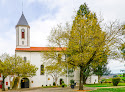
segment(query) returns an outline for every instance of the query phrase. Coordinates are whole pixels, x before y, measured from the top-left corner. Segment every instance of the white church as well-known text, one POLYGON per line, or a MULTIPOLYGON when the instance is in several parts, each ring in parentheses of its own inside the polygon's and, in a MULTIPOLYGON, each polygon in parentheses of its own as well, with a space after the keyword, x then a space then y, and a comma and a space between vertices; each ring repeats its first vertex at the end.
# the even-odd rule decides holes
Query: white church
MULTIPOLYGON (((42 56, 42 51, 48 51, 49 49, 49 47, 30 47, 30 27, 23 13, 22 14, 16 26, 16 47, 15 52, 16 56, 20 56, 21 57, 25 59, 23 60, 29 60, 31 64, 37 65, 35 66, 39 68, 38 69, 36 73, 36 76, 33 77, 21 78, 19 82, 18 88, 26 88, 37 87, 48 86, 53 85, 53 78, 49 75, 45 73, 47 72, 41 73, 41 71, 45 66, 43 65, 42 56), (22 80, 27 80, 26 82, 22 80)), ((70 80, 73 79, 74 79, 76 83, 77 81, 77 85, 79 83, 79 79, 80 73, 79 75, 79 70, 75 70, 72 77, 68 77, 68 79, 66 75, 62 76, 59 77, 57 83, 59 85, 60 85, 60 81, 63 79, 65 84, 70 84, 70 80)), ((94 75, 93 75, 89 77, 88 77, 87 81, 85 82, 91 84, 95 82, 96 83, 98 83, 98 77, 94 75)), ((5 89, 6 87, 7 89, 10 85, 10 81, 13 81, 9 79, 12 79, 7 77, 5 81, 5 89), (6 85, 7 81, 8 83, 8 85, 6 85)), ((61 49, 57 47, 56 48, 57 51, 61 51, 61 49)))

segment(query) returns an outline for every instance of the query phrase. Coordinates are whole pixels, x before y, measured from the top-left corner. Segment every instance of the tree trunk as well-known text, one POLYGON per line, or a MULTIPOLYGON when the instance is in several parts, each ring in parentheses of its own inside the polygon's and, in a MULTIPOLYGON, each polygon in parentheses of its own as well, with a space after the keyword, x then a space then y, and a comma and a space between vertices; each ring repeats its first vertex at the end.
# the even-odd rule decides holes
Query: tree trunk
POLYGON ((84 74, 83 77, 83 84, 86 84, 86 78, 84 74))
POLYGON ((2 88, 2 91, 5 91, 4 83, 5 79, 5 76, 3 76, 2 88))
POLYGON ((57 78, 55 78, 55 86, 57 86, 57 78))
POLYGON ((98 84, 99 82, 100 76, 98 74, 98 84))
POLYGON ((80 79, 79 90, 83 90, 83 68, 84 67, 80 66, 80 79))
POLYGON ((88 77, 87 69, 84 69, 83 72, 83 84, 86 84, 86 81, 88 77))

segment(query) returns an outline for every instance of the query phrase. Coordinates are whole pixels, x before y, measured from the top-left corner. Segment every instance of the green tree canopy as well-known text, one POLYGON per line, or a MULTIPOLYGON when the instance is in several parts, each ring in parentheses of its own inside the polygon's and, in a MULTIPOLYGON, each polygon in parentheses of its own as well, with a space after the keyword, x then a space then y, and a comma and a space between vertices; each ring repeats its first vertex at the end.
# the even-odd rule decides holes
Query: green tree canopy
MULTIPOLYGON (((9 75, 16 75, 20 77, 31 77, 36 75, 36 71, 39 69, 34 65, 30 64, 30 63, 28 60, 27 62, 22 59, 21 57, 17 56, 18 57, 12 56, 7 55, 9 54, 4 54, 1 56, 0 69, 1 74, 2 72, 3 78, 3 83, 4 83, 4 79, 9 75)), ((3 86, 3 91, 4 89, 4 85, 3 86)))
POLYGON ((46 73, 52 76, 53 78, 53 83, 54 81, 56 85, 57 83, 58 78, 66 73, 64 70, 64 66, 63 68, 60 64, 57 63, 59 62, 52 62, 54 63, 50 63, 52 64, 45 67, 46 73))

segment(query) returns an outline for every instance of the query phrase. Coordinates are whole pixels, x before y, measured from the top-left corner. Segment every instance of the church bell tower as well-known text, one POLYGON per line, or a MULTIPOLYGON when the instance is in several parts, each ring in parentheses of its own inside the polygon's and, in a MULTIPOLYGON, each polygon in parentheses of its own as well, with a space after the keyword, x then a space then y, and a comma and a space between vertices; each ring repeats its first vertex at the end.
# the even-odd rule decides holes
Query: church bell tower
POLYGON ((22 14, 16 26, 16 48, 30 48, 30 27, 23 13, 22 14))

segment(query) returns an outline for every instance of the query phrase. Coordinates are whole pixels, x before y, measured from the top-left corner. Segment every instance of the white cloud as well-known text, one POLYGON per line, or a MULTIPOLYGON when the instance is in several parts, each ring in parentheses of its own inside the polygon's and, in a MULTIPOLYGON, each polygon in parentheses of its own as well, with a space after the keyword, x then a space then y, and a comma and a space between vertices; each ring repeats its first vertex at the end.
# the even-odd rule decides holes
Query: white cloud
POLYGON ((108 66, 111 71, 112 69, 112 73, 121 73, 120 70, 125 70, 125 65, 124 67, 125 62, 121 62, 117 60, 109 60, 109 62, 108 66))
POLYGON ((31 40, 31 46, 46 46, 47 44, 47 38, 51 29, 55 24, 55 21, 49 20, 48 19, 44 21, 42 21, 42 18, 40 18, 36 20, 30 23, 29 23, 31 27, 31 32, 30 30, 31 34, 31 38, 30 36, 31 40))
POLYGON ((0 18, 1 23, 0 24, 0 29, 4 29, 5 26, 6 28, 6 26, 9 22, 8 18, 0 18))
POLYGON ((63 24, 67 22, 65 21, 70 21, 72 20, 71 16, 73 15, 72 7, 69 6, 65 4, 65 7, 64 5, 60 6, 59 11, 55 14, 57 15, 50 15, 40 16, 37 20, 33 21, 30 23, 29 23, 31 27, 31 32, 30 30, 31 34, 31 45, 34 46, 47 46, 48 42, 47 43, 47 38, 50 34, 51 29, 57 25, 58 24, 63 23, 63 24), (47 20, 44 20, 45 19, 47 20))
POLYGON ((0 22, 1 20, 0 26, 0 30, 1 28, 0 33, 0 55, 4 53, 14 54, 15 50, 14 51, 15 47, 15 39, 16 41, 15 36, 15 32, 14 28, 16 27, 10 28, 8 28, 8 26, 10 23, 9 24, 9 19, 5 18, 2 19, 1 17, 0 22))
POLYGON ((6 2, 6 0, 1 0, 1 5, 3 5, 4 6, 6 2))
POLYGON ((16 41, 15 32, 16 32, 14 28, 13 28, 9 30, 7 30, 9 31, 4 34, 6 36, 4 38, 0 38, 0 44, 1 42, 0 47, 0 55, 4 53, 8 53, 9 54, 14 55, 15 51, 16 43, 15 45, 16 41))

